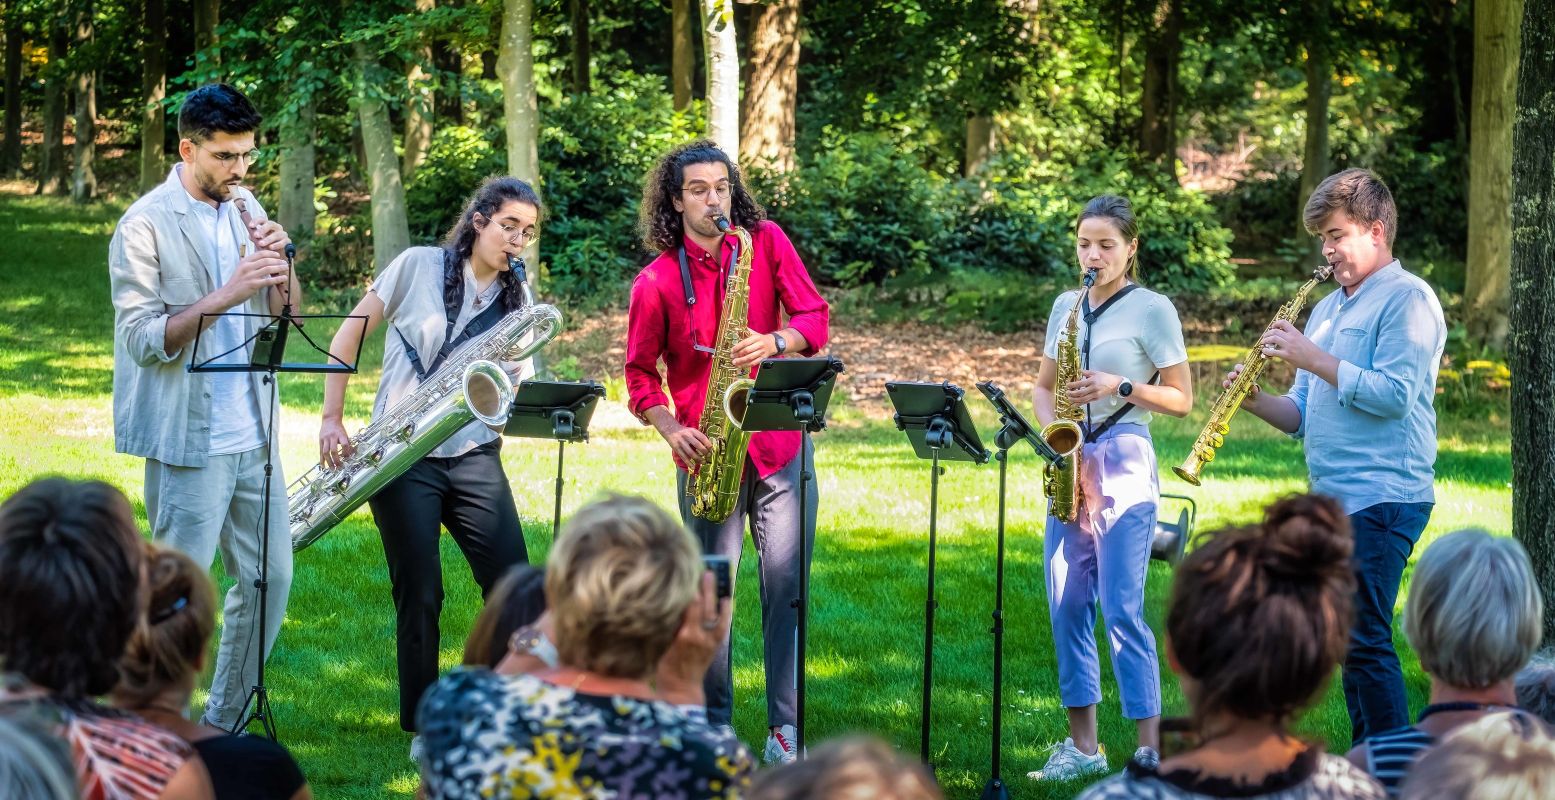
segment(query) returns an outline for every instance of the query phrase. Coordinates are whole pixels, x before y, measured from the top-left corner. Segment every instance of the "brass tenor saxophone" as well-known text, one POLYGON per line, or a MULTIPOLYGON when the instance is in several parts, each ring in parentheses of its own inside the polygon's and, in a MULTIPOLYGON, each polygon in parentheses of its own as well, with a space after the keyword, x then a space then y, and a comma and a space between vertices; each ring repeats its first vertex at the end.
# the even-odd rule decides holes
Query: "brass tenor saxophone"
POLYGON ((1069 382, 1079 379, 1082 368, 1078 343, 1078 316, 1083 296, 1095 281, 1095 269, 1084 272, 1082 287, 1068 316, 1057 343, 1056 374, 1054 386, 1054 420, 1042 429, 1041 436, 1053 450, 1063 457, 1062 468, 1049 463, 1044 469, 1044 492, 1051 500, 1050 514, 1062 521, 1071 523, 1076 519, 1081 499, 1079 470, 1085 434, 1079 422, 1084 417, 1081 407, 1069 400, 1065 387, 1069 382))
POLYGON ((748 395, 755 382, 748 377, 749 370, 736 367, 733 353, 735 346, 746 336, 748 319, 749 280, 752 267, 753 249, 749 233, 720 215, 715 221, 721 232, 737 238, 739 249, 735 267, 729 280, 713 354, 699 429, 710 441, 711 448, 686 485, 693 515, 712 522, 721 522, 731 515, 737 500, 751 434, 742 427, 747 408, 748 395))
MULTIPOLYGON (((1216 450, 1224 444, 1231 419, 1239 409, 1244 398, 1252 391, 1268 363, 1268 357, 1256 341, 1242 361, 1242 370, 1236 380, 1222 392, 1212 407, 1208 421, 1194 442, 1190 453, 1182 464, 1173 468, 1174 474, 1193 485, 1201 485, 1200 474, 1205 465, 1215 458, 1216 450)), ((1281 307, 1264 332, 1280 321, 1294 322, 1311 291, 1334 272, 1331 266, 1324 264, 1314 269, 1311 278, 1302 285, 1294 297, 1281 307)))

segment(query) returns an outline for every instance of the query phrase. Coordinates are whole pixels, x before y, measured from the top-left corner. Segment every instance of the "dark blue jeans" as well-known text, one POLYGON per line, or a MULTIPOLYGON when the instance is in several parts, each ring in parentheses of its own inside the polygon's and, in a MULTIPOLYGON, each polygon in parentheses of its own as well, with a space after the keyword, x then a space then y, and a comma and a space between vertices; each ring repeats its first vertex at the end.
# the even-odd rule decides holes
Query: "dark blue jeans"
POLYGON ((1357 579, 1354 626, 1343 671, 1343 689, 1352 726, 1352 747, 1374 734, 1411 724, 1401 667, 1393 645, 1393 614, 1402 574, 1414 546, 1428 521, 1434 504, 1379 503, 1350 515, 1354 538, 1354 562, 1357 579))

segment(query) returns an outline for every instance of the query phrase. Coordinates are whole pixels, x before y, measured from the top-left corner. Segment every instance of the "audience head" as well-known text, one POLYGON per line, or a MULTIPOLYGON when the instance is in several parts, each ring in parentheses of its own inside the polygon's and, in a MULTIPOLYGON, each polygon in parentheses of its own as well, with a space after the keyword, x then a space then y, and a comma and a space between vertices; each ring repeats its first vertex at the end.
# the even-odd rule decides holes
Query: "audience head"
POLYGON ((118 490, 103 482, 46 478, 26 486, 0 505, 0 670, 16 673, 38 686, 63 696, 81 697, 105 694, 118 680, 117 662, 141 617, 143 602, 144 541, 136 526, 129 503, 118 490))
POLYGON ((638 679, 648 677, 676 637, 685 614, 697 596, 702 568, 698 545, 682 525, 657 506, 642 498, 613 495, 583 507, 563 528, 550 555, 546 571, 545 592, 553 622, 557 651, 563 665, 614 677, 638 679))
POLYGON ((12 800, 71 800, 79 796, 73 767, 64 743, 22 720, 0 717, 0 796, 12 800))
POLYGON ((169 689, 192 690, 215 625, 215 590, 205 571, 186 555, 178 551, 152 546, 148 559, 148 608, 145 618, 132 636, 120 664, 120 681, 113 694, 120 705, 131 707, 147 704, 169 689))
POLYGON ((513 567, 503 576, 492 590, 474 624, 467 640, 463 661, 464 665, 494 668, 502 661, 507 652, 510 639, 516 630, 535 623, 546 610, 544 571, 527 564, 521 564, 513 567))
POLYGON ((825 743, 810 753, 805 759, 759 773, 751 790, 746 796, 751 800, 938 800, 943 797, 934 781, 921 764, 903 757, 886 743, 872 737, 852 737, 825 743))
POLYGON ((1515 677, 1515 689, 1518 706, 1542 719, 1548 725, 1555 726, 1555 651, 1547 649, 1535 655, 1528 665, 1515 677))
POLYGON ((1399 796, 1405 800, 1435 800, 1440 797, 1458 800, 1504 800, 1508 798, 1545 798, 1555 796, 1555 740, 1541 721, 1521 710, 1487 715, 1454 731, 1424 753, 1409 771, 1399 796))
POLYGON ((1446 534, 1427 547, 1415 566, 1404 613, 1403 629, 1425 672, 1448 685, 1468 689, 1484 689, 1512 679, 1537 649, 1541 636, 1543 605, 1526 551, 1518 541, 1471 528, 1446 534))
POLYGON ((1331 673, 1345 653, 1350 629, 1355 581, 1350 559, 1353 551, 1349 523, 1339 504, 1328 498, 1311 494, 1283 498, 1267 508, 1261 524, 1219 531, 1190 553, 1178 567, 1167 622, 1170 654, 1197 719, 1221 716, 1283 723, 1328 685, 1331 673))

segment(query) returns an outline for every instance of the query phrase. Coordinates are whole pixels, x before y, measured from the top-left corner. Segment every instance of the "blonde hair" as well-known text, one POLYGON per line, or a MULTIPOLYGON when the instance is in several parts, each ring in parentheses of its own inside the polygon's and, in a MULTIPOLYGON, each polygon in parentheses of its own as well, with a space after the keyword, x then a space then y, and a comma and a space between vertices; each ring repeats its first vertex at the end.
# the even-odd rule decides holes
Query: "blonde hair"
POLYGON ((1513 711, 1491 714, 1456 730, 1423 754, 1410 770, 1400 792, 1400 800, 1434 800, 1439 797, 1460 800, 1501 800, 1505 798, 1531 798, 1555 796, 1555 741, 1541 721, 1526 712, 1513 711))
POLYGON ((649 677, 677 634, 687 609, 696 598, 701 571, 700 549, 688 531, 662 509, 642 498, 611 494, 582 508, 563 528, 550 555, 545 578, 545 592, 553 620, 558 654, 562 664, 614 677, 641 678, 649 677))
POLYGON ((1430 545, 1418 560, 1412 580, 1403 620, 1405 634, 1426 672, 1451 686, 1480 690, 1514 677, 1540 645, 1543 604, 1526 551, 1515 539, 1493 536, 1483 530, 1469 529, 1447 534, 1430 545))
POLYGON ((192 677, 214 631, 215 590, 206 572, 184 553, 149 544, 147 565, 148 609, 132 636, 119 663, 120 680, 113 692, 114 700, 123 705, 139 705, 150 701, 170 688, 180 686, 192 677))
POLYGON ((747 796, 750 800, 938 800, 943 797, 935 783, 920 764, 904 758, 889 745, 875 737, 857 736, 824 743, 805 759, 758 773, 753 787, 747 796))

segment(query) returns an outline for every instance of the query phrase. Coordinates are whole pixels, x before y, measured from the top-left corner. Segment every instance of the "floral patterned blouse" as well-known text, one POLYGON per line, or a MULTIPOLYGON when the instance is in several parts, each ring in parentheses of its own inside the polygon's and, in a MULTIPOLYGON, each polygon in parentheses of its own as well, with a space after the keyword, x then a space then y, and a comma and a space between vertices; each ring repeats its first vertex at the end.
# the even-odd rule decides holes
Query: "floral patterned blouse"
POLYGON ((754 766, 752 755, 734 735, 722 733, 667 703, 616 696, 592 695, 549 684, 531 676, 506 676, 479 669, 457 669, 442 679, 424 698, 419 709, 419 727, 425 749, 423 777, 428 798, 439 800, 506 798, 610 798, 620 800, 639 798, 738 798, 748 786, 754 766))

